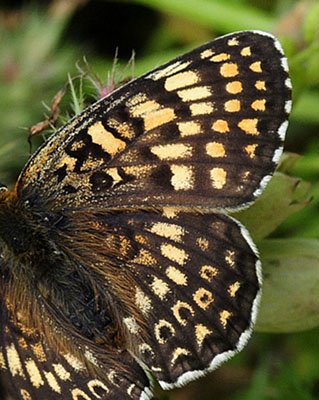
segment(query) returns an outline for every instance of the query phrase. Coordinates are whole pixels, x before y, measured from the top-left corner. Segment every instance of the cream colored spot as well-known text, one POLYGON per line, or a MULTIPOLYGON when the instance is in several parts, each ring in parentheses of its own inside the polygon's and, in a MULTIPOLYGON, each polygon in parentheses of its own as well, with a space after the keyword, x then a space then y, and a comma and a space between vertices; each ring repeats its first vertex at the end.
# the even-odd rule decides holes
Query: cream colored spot
POLYGON ((0 369, 5 370, 6 370, 6 365, 3 354, 2 353, 1 351, 0 353, 0 369))
POLYGON ((193 295, 193 298, 197 305, 203 309, 206 310, 209 306, 210 304, 214 302, 214 300, 213 296, 211 292, 203 288, 199 288, 193 295))
POLYGON ((52 372, 43 371, 44 373, 44 375, 48 383, 48 384, 53 391, 57 393, 61 393, 61 388, 55 377, 52 373, 52 372))
POLYGON ((167 91, 171 91, 198 83, 199 79, 199 77, 197 73, 189 70, 189 71, 180 72, 175 75, 168 77, 165 82, 164 86, 167 91))
POLYGON ((258 73, 262 72, 261 63, 261 61, 257 61, 253 63, 248 67, 252 70, 252 71, 258 73))
POLYGON ((258 80, 257 82, 256 80, 255 86, 257 90, 266 90, 265 81, 258 80))
POLYGON ((227 322, 229 318, 232 314, 232 313, 226 310, 223 310, 223 311, 219 313, 220 319, 220 321, 224 328, 226 327, 227 323, 227 322))
POLYGON ((107 120, 107 125, 114 129, 122 136, 126 138, 131 140, 135 137, 135 133, 133 128, 126 122, 120 122, 113 118, 109 118, 111 119, 107 120))
POLYGON ((91 136, 92 142, 97 144, 101 146, 103 150, 110 154, 112 156, 123 150, 126 146, 125 142, 119 139, 115 138, 113 134, 105 129, 102 123, 99 121, 89 127, 87 133, 91 136))
POLYGON ((208 49, 204 50, 204 51, 200 53, 200 57, 203 59, 205 59, 211 57, 214 53, 211 49, 208 49))
POLYGON ((29 376, 32 384, 35 388, 38 388, 45 384, 41 376, 41 374, 34 360, 28 360, 25 362, 25 366, 29 376))
POLYGON ((167 243, 163 243, 161 246, 161 252, 163 256, 177 263, 182 266, 185 264, 189 257, 189 256, 185 251, 185 250, 178 248, 177 247, 167 243))
POLYGON ((157 261, 156 260, 148 250, 144 249, 140 249, 139 253, 138 253, 132 261, 137 264, 140 264, 148 266, 155 265, 157 261))
POLYGON ((161 279, 154 276, 153 278, 153 282, 151 283, 151 287, 154 293, 155 294, 162 300, 164 299, 166 295, 170 290, 168 284, 161 279))
POLYGON ((181 242, 182 240, 182 236, 183 236, 185 232, 184 228, 178 225, 167 223, 159 222, 157 222, 152 225, 151 229, 147 229, 151 232, 155 234, 172 240, 177 242, 181 242))
POLYGON ((178 122, 177 125, 181 135, 181 137, 196 135, 200 133, 201 133, 201 128, 200 124, 194 121, 187 121, 185 122, 178 122))
POLYGON ((259 135, 259 132, 257 128, 258 119, 256 118, 252 119, 243 119, 238 123, 238 127, 243 130, 246 134, 257 135, 259 135))
POLYGON ((78 388, 74 389, 73 389, 71 393, 72 395, 72 400, 93 400, 87 394, 80 389, 76 389, 78 388))
POLYGON ((179 209, 172 207, 163 207, 163 216, 165 216, 167 218, 172 219, 176 217, 180 211, 179 209))
POLYGON ((118 173, 118 169, 116 168, 110 168, 107 170, 107 174, 111 176, 113 180, 113 184, 112 184, 113 186, 123 180, 119 174, 118 173))
POLYGON ((182 272, 180 270, 173 266, 169 266, 166 270, 165 272, 169 279, 170 279, 175 283, 179 285, 183 285, 186 286, 187 284, 187 276, 182 272))
POLYGON ((96 388, 102 389, 106 392, 104 393, 108 393, 109 391, 108 387, 102 382, 100 380, 95 379, 91 380, 90 380, 87 385, 90 391, 97 399, 102 398, 100 389, 97 393, 96 388))
POLYGON ((225 102, 224 107, 225 111, 230 112, 236 112, 240 111, 240 109, 241 105, 239 100, 235 99, 233 99, 225 102))
POLYGON ((220 119, 218 119, 213 123, 212 128, 215 131, 221 133, 229 132, 229 129, 227 121, 220 119))
POLYGON ((213 187, 216 189, 222 189, 226 183, 226 179, 227 173, 223 168, 212 168, 210 172, 210 176, 212 183, 213 187))
POLYGON ((58 377, 63 381, 65 381, 70 380, 71 376, 71 374, 65 369, 63 365, 59 363, 57 364, 53 363, 52 365, 55 372, 58 377))
POLYGON ((211 114, 214 110, 214 104, 210 102, 201 102, 199 103, 194 103, 189 106, 192 116, 202 115, 211 114))
POLYGON ((191 354, 187 349, 179 347, 178 347, 174 350, 173 355, 171 361, 171 365, 174 365, 179 357, 183 355, 186 356, 191 355, 191 354))
POLYGON ((223 144, 216 142, 211 142, 206 144, 206 153, 210 156, 214 158, 219 157, 224 157, 225 155, 225 149, 223 145, 223 144))
POLYGON ((195 334, 197 343, 199 348, 201 348, 204 340, 206 337, 212 333, 212 331, 202 324, 196 324, 195 327, 195 334))
POLYGON ((230 267, 234 267, 235 265, 235 251, 227 250, 226 249, 225 255, 226 253, 225 257, 225 261, 229 264, 230 267))
POLYGON ((123 319, 123 321, 127 328, 130 333, 134 334, 138 334, 140 329, 135 318, 133 317, 127 317, 123 319))
POLYGON ((206 238, 200 237, 198 238, 197 238, 196 242, 199 247, 200 247, 202 251, 204 251, 208 250, 209 244, 208 240, 206 238))
POLYGON ((266 100, 264 99, 257 99, 259 100, 255 100, 251 105, 251 108, 255 110, 256 111, 265 111, 266 107, 265 108, 266 100))
POLYGON ((201 272, 200 270, 201 277, 209 282, 211 282, 212 281, 214 277, 218 275, 218 269, 212 266, 208 265, 205 265, 201 267, 201 272))
MULTIPOLYGON (((20 392, 21 396, 23 400, 32 400, 32 398, 28 391, 24 389, 21 389, 20 392)), ((10 398, 11 400, 11 397, 10 398)))
POLYGON ((164 77, 166 77, 178 72, 186 68, 187 68, 190 63, 190 61, 185 62, 183 63, 180 61, 177 62, 166 67, 154 73, 150 74, 150 76, 148 76, 154 80, 158 80, 164 77))
POLYGON ((20 376, 24 378, 26 378, 25 377, 20 359, 16 349, 14 345, 12 344, 7 346, 6 347, 6 353, 8 361, 8 365, 10 373, 13 377, 16 376, 20 376))
POLYGON ((135 300, 135 302, 137 306, 141 311, 144 315, 148 315, 148 314, 152 308, 152 303, 150 298, 138 287, 136 287, 135 300))
POLYGON ((189 190, 193 188, 194 182, 194 178, 193 171, 191 166, 177 165, 171 165, 170 168, 173 175, 171 178, 171 183, 175 190, 189 190))
POLYGON ((220 73, 223 77, 228 78, 238 75, 238 65, 234 63, 224 63, 220 68, 220 73))
POLYGON ((234 38, 228 40, 227 44, 229 45, 227 46, 235 46, 239 45, 238 39, 236 37, 232 37, 234 38))
POLYGON ((226 85, 226 91, 231 94, 237 94, 241 92, 242 92, 243 88, 242 83, 239 81, 231 81, 233 82, 228 82, 226 85))
POLYGON ((241 51, 240 54, 243 56, 251 56, 251 50, 250 46, 246 46, 248 47, 244 47, 241 51))
POLYGON ((226 53, 221 53, 216 55, 214 55, 211 59, 210 57, 210 61, 215 62, 219 62, 226 61, 230 59, 230 54, 226 53))
POLYGON ((134 106, 130 109, 131 114, 135 117, 142 117, 147 114, 149 114, 155 111, 158 111, 161 107, 161 105, 154 100, 148 100, 141 103, 139 103, 134 106))
POLYGON ((167 336, 167 330, 169 331, 171 336, 174 336, 175 334, 175 329, 173 325, 169 322, 163 319, 161 319, 155 326, 154 332, 155 330, 155 336, 159 344, 164 344, 170 338, 168 337, 167 336), (164 336, 163 338, 163 333, 160 331, 164 328, 166 328, 166 337, 164 336))
POLYGON ((181 143, 178 143, 174 144, 160 145, 151 147, 150 151, 155 155, 161 160, 172 160, 182 158, 188 158, 192 156, 192 148, 190 145, 181 143))
POLYGON ((72 355, 68 353, 63 355, 65 359, 68 363, 76 372, 81 371, 84 369, 84 366, 77 358, 72 355))
POLYGON ((190 88, 182 90, 179 90, 177 93, 180 98, 185 102, 190 101, 194 101, 203 99, 208 97, 212 94, 211 91, 210 87, 206 86, 198 86, 196 87, 190 88))
POLYGON ((149 353, 152 357, 153 359, 155 355, 153 350, 151 346, 144 342, 138 346, 139 351, 143 354, 144 353, 149 353))
POLYGON ((145 128, 147 131, 155 128, 171 121, 175 119, 176 116, 173 108, 163 108, 145 115, 143 118, 144 120, 144 124, 145 128))
POLYGON ((182 309, 188 310, 192 317, 193 315, 194 317, 195 313, 193 309, 188 303, 178 300, 176 304, 171 308, 175 317, 177 320, 182 326, 186 326, 187 322, 187 320, 186 319, 181 317, 180 312, 181 308, 182 309))
POLYGON ((240 287, 240 283, 241 282, 237 281, 235 282, 229 286, 228 290, 227 290, 231 297, 235 297, 236 293, 240 287))
POLYGON ((251 159, 253 159, 255 156, 255 151, 258 146, 257 144, 252 144, 250 145, 246 145, 244 148, 245 150, 248 154, 251 159))

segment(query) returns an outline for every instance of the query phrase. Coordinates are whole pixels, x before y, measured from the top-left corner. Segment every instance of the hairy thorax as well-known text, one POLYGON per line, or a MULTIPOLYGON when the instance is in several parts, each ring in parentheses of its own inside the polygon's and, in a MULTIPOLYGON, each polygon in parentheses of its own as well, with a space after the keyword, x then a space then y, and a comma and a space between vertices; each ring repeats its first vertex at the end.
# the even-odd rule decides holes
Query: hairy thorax
POLYGON ((99 354, 100 359, 129 346, 127 340, 128 335, 122 322, 125 316, 135 314, 135 310, 130 308, 134 303, 131 299, 129 277, 120 277, 119 268, 112 265, 112 254, 116 253, 118 247, 116 238, 108 234, 107 223, 96 223, 94 216, 75 212, 51 213, 47 211, 47 207, 36 200, 22 201, 13 193, 7 191, 0 194, 0 289, 12 314, 26 327, 44 336, 46 341, 57 350, 70 352, 81 359, 88 350, 93 354, 99 354))

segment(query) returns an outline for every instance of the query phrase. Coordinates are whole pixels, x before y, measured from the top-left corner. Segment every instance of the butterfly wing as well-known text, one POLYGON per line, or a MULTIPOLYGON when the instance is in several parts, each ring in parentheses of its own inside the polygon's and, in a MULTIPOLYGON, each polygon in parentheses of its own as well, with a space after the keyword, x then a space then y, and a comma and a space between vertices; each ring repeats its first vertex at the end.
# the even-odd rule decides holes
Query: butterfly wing
POLYGON ((210 208, 236 208, 253 201, 269 179, 281 154, 290 106, 290 82, 287 71, 287 63, 279 43, 270 35, 256 31, 235 33, 215 40, 184 55, 127 84, 93 105, 74 118, 49 139, 33 157, 21 175, 17 189, 25 195, 31 187, 40 196, 51 199, 53 208, 90 206, 107 207, 170 205, 194 206, 210 208))
MULTIPOLYGON (((134 316, 124 317, 124 322, 131 337, 130 342, 135 343, 136 355, 151 371, 160 382, 164 388, 171 388, 185 383, 215 368, 222 362, 241 349, 249 338, 251 329, 255 320, 260 294, 261 278, 260 263, 254 246, 246 230, 237 222, 225 214, 209 214, 187 213, 167 207, 162 213, 136 211, 118 212, 99 220, 106 224, 111 231, 123 241, 120 258, 113 260, 115 266, 120 266, 121 273, 133 277, 135 283, 130 287, 137 311, 146 328, 146 333, 134 316), (125 254, 130 254, 130 258, 124 263, 125 254)), ((115 282, 109 286, 117 286, 115 282)))
POLYGON ((53 400, 83 399, 88 400, 116 400, 120 399, 135 400, 141 399, 146 400, 150 398, 149 380, 137 362, 125 351, 120 354, 116 365, 106 365, 103 371, 103 380, 98 379, 89 373, 86 368, 80 361, 70 354, 58 353, 49 347, 43 338, 41 339, 38 334, 26 329, 20 324, 14 323, 3 301, 1 305, 0 348, 0 392, 5 400, 53 400))

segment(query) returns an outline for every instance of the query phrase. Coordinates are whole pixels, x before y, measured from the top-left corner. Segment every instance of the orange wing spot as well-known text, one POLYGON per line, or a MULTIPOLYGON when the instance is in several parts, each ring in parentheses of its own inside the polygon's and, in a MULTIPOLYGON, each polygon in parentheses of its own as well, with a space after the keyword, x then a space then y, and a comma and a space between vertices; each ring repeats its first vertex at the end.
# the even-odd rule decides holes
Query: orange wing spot
POLYGON ((222 189, 226 183, 226 179, 227 173, 223 168, 213 168, 210 172, 210 179, 211 177, 212 184, 215 189, 222 189))
POLYGON ((241 282, 237 281, 235 282, 229 286, 227 292, 228 290, 228 292, 231 297, 235 297, 236 293, 240 287, 240 283, 241 282))
POLYGON ((213 123, 212 128, 215 131, 221 133, 229 132, 229 129, 227 121, 220 119, 218 119, 213 123))
POLYGON ((243 91, 242 83, 239 81, 233 81, 226 84, 226 91, 229 93, 233 94, 237 94, 243 91))
POLYGON ((214 277, 218 275, 218 270, 217 268, 210 265, 205 265, 201 267, 200 273, 201 277, 209 282, 211 282, 214 277))
POLYGON ((258 90, 266 90, 265 81, 259 80, 257 82, 256 80, 255 87, 258 90))
POLYGON ((175 112, 174 114, 174 109, 170 108, 163 108, 145 115, 144 114, 143 120, 144 118, 144 124, 146 131, 150 130, 169 122, 175 119, 176 117, 175 112))
POLYGON ((254 72, 259 73, 263 72, 262 71, 261 64, 261 61, 257 61, 253 63, 248 67, 254 72))
POLYGON ((206 310, 209 306, 210 304, 214 302, 214 298, 211 292, 203 288, 199 288, 193 295, 193 298, 197 305, 203 309, 206 310))
POLYGON ((251 50, 250 46, 248 46, 242 49, 240 54, 243 56, 251 56, 251 50))
POLYGON ((264 99, 257 99, 259 100, 255 100, 251 105, 251 108, 255 110, 256 111, 265 111, 266 109, 266 100, 264 99))
POLYGON ((244 147, 245 151, 248 153, 249 157, 253 159, 255 156, 255 151, 258 146, 257 144, 250 144, 252 145, 248 145, 244 147))
POLYGON ((186 326, 187 322, 187 320, 184 316, 185 316, 185 310, 187 310, 190 314, 192 316, 196 315, 193 309, 188 303, 178 300, 177 302, 172 308, 173 313, 178 322, 183 326, 186 326), (183 317, 181 316, 181 312, 180 314, 181 308, 183 310, 183 317))
POLYGON ((153 279, 153 281, 151 285, 152 291, 162 300, 164 299, 166 295, 170 290, 170 289, 167 283, 161 279, 154 276, 153 279))
POLYGON ((224 157, 225 155, 225 149, 223 145, 223 144, 216 142, 211 142, 206 144, 206 153, 210 156, 214 158, 219 157, 224 157))
POLYGON ((212 331, 202 324, 197 324, 195 327, 195 335, 198 346, 201 347, 206 336, 210 335, 212 332, 212 331))
POLYGON ((230 59, 230 54, 226 53, 221 53, 216 55, 214 55, 211 59, 210 57, 210 61, 215 62, 219 62, 226 61, 230 59))
POLYGON ((220 319, 220 321, 224 328, 226 327, 228 320, 232 314, 232 313, 226 310, 223 310, 223 311, 219 313, 220 319))
POLYGON ((252 119, 245 119, 241 120, 238 124, 238 127, 244 131, 245 133, 253 135, 259 135, 259 130, 258 132, 257 127, 258 119, 256 118, 252 119))
POLYGON ((223 77, 228 78, 236 76, 239 72, 238 69, 238 65, 234 63, 224 63, 220 68, 220 73, 223 77))
POLYGON ((239 100, 235 99, 233 99, 225 102, 224 107, 225 111, 230 112, 236 112, 240 111, 241 104, 239 100))

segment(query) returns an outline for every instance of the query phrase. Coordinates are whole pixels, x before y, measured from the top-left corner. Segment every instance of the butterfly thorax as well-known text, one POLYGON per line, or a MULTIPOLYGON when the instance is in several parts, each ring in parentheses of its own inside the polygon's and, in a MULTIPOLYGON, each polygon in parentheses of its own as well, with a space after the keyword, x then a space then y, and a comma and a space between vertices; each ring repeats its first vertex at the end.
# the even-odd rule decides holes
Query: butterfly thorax
MULTIPOLYGON (((90 250, 90 241, 97 243, 94 230, 101 227, 88 226, 85 231, 67 215, 50 213, 45 206, 33 203, 33 196, 27 201, 23 201, 14 193, 7 191, 0 194, 0 268, 1 272, 0 291, 5 294, 14 315, 18 315, 27 328, 39 332, 47 338, 52 346, 61 348, 71 353, 77 352, 78 348, 91 349, 92 353, 117 351, 124 347, 125 334, 121 325, 121 306, 113 307, 117 297, 108 290, 97 259, 103 256, 98 249, 90 250), (81 253, 78 245, 84 241, 88 242, 88 248, 81 253), (77 240, 69 240, 70 236, 75 237, 77 231, 77 240), (117 314, 111 312, 115 309, 117 314)), ((104 240, 104 252, 108 251, 104 240)))

